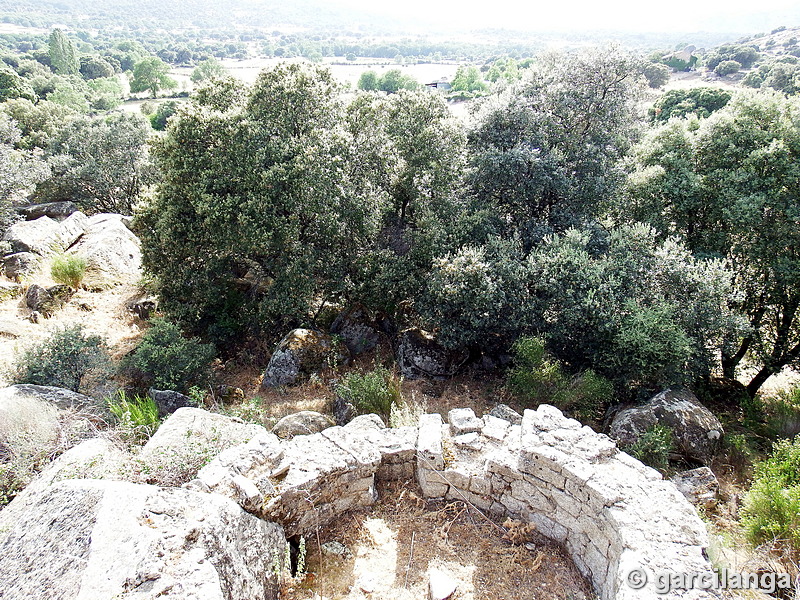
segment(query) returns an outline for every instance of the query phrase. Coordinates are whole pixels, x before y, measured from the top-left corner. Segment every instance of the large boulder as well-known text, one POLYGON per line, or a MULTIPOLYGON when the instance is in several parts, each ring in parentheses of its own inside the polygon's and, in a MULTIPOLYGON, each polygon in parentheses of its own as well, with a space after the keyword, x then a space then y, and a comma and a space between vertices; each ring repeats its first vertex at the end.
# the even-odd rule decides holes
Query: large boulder
POLYGON ((152 598, 191 600, 270 600, 278 597, 279 574, 273 565, 285 555, 286 542, 282 528, 248 514, 232 500, 216 494, 203 494, 180 488, 168 489, 117 481, 74 480, 60 482, 46 489, 3 536, 0 546, 0 588, 4 600, 46 598, 61 600, 97 598, 135 599, 152 598))
POLYGON ((48 217, 44 216, 35 220, 17 222, 8 229, 3 237, 3 241, 8 241, 11 245, 13 252, 29 252, 44 256, 56 252, 60 249, 58 241, 59 223, 48 217))
POLYGON ((138 458, 139 467, 148 482, 173 485, 180 485, 194 478, 199 468, 227 448, 245 443, 257 435, 267 432, 263 426, 245 423, 239 419, 195 408, 186 407, 177 409, 159 428, 142 449, 138 458))
POLYGON ((655 425, 662 425, 672 430, 677 448, 685 458, 707 464, 715 454, 719 446, 719 441, 724 432, 722 425, 715 415, 699 402, 692 392, 683 388, 671 388, 654 396, 644 405, 623 410, 617 413, 611 424, 609 435, 622 446, 628 446, 636 442, 642 434, 655 425))
POLYGON ((278 344, 269 362, 262 381, 262 387, 271 387, 295 384, 308 375, 321 371, 324 366, 342 363, 348 360, 347 350, 343 345, 334 340, 331 336, 317 331, 306 329, 295 329, 285 336, 278 344))
POLYGON ((106 438, 96 437, 84 441, 64 453, 44 468, 42 472, 15 497, 13 501, 0 512, 0 531, 8 530, 20 517, 51 485, 66 479, 118 479, 127 472, 130 459, 128 453, 106 438))
POLYGON ((18 282, 25 277, 31 275, 38 267, 41 256, 30 252, 17 252, 3 258, 3 274, 8 278, 18 282))
POLYGON ((300 435, 308 435, 320 432, 328 428, 336 425, 335 421, 326 416, 314 411, 301 411, 296 413, 288 415, 280 419, 272 429, 272 433, 281 438, 291 438, 300 435))
POLYGON ((372 350, 379 342, 381 333, 379 327, 370 317, 366 309, 360 305, 356 305, 339 314, 331 326, 331 333, 341 337, 351 354, 356 355, 372 350))
POLYGON ((68 201, 61 201, 57 202, 53 202, 30 205, 25 207, 19 208, 18 211, 26 220, 34 220, 44 216, 57 220, 61 220, 65 219, 77 211, 78 207, 74 202, 68 201))
POLYGON ((84 233, 69 251, 83 257, 88 262, 82 284, 91 289, 105 289, 141 276, 141 254, 139 240, 128 228, 122 215, 110 214, 99 214, 89 218, 84 233))
POLYGON ((71 247, 86 231, 89 225, 90 220, 86 215, 81 212, 74 212, 66 219, 60 223, 58 233, 58 240, 61 248, 65 250, 71 247))
POLYGON ((398 364, 402 375, 409 379, 426 378, 443 379, 453 376, 466 362, 468 358, 468 353, 449 350, 440 345, 429 333, 415 328, 403 331, 399 338, 396 351, 398 364))

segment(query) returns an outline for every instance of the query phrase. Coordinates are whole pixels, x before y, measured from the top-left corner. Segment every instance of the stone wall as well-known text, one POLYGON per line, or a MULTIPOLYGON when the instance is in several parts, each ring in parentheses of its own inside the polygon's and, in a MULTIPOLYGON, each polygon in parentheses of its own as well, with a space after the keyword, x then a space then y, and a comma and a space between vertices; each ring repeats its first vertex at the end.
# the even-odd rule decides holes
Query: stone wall
POLYGON ((452 409, 445 424, 439 414, 423 415, 417 428, 386 429, 375 416, 362 416, 347 425, 284 441, 265 433, 243 445, 228 449, 203 469, 188 487, 199 491, 220 493, 236 500, 243 508, 264 519, 282 524, 288 536, 307 535, 350 509, 370 506, 375 500, 374 480, 401 480, 415 476, 425 497, 463 500, 496 517, 510 517, 535 524, 540 532, 564 545, 581 572, 591 580, 602 600, 656 598, 713 598, 711 592, 693 591, 656 594, 654 573, 710 573, 711 566, 702 554, 707 543, 705 528, 694 509, 670 482, 663 481, 660 474, 621 452, 609 438, 564 417, 557 409, 543 404, 536 410, 526 410, 520 425, 488 415, 478 419, 470 409, 452 409), (651 581, 642 589, 632 589, 625 580, 633 569, 645 569, 651 581))

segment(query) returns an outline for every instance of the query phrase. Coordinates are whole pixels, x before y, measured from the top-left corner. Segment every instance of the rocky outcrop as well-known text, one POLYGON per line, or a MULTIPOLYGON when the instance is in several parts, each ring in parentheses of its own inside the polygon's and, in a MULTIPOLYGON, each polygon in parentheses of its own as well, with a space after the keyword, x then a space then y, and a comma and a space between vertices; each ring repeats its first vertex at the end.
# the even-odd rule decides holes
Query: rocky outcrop
POLYGON ((63 220, 78 211, 78 206, 74 203, 70 201, 61 201, 57 202, 53 202, 29 205, 18 209, 18 212, 27 220, 34 220, 45 216, 57 220, 63 220))
POLYGON ((320 432, 332 426, 337 425, 329 417, 314 411, 300 411, 281 418, 273 427, 272 432, 280 438, 290 438, 301 435, 308 435, 320 432))
POLYGON ((340 336, 352 355, 357 355, 374 349, 379 342, 381 334, 379 326, 371 319, 366 308, 360 305, 356 305, 339 314, 331 326, 331 333, 340 336))
POLYGON ((419 329, 408 329, 401 334, 398 340, 396 353, 398 365, 403 376, 409 379, 425 378, 444 379, 452 376, 467 362, 468 354, 461 352, 447 350, 435 341, 431 335, 419 329))
POLYGON ((91 438, 68 450, 51 463, 0 512, 0 531, 7 531, 34 502, 45 493, 49 487, 60 481, 68 479, 120 479, 127 471, 131 457, 123 450, 106 438, 91 438))
POLYGON ((234 417, 230 417, 196 408, 178 408, 159 428, 143 448, 138 457, 142 472, 149 474, 151 481, 165 484, 180 485, 192 479, 200 468, 226 448, 244 443, 258 435, 266 433, 266 429, 258 425, 248 424, 234 417))
POLYGON ((262 381, 262 387, 271 387, 295 384, 303 378, 320 371, 326 365, 335 365, 348 361, 347 349, 330 336, 321 332, 305 329, 295 329, 285 336, 277 346, 269 362, 262 381))
POLYGON ((84 232, 78 241, 69 251, 83 257, 88 262, 82 285, 92 289, 105 289, 139 276, 141 268, 141 254, 139 240, 128 228, 122 215, 112 214, 97 214, 88 219, 84 232))
POLYGON ((623 446, 631 445, 647 430, 657 424, 667 427, 672 430, 677 448, 687 459, 699 461, 704 464, 708 464, 717 451, 724 430, 716 416, 699 402, 692 392, 683 388, 671 388, 656 395, 643 406, 622 410, 614 417, 608 434, 623 446))
POLYGON ((58 238, 59 224, 46 215, 35 220, 17 222, 8 229, 3 237, 3 241, 8 241, 11 245, 13 252, 28 252, 43 256, 60 250, 58 238))
POLYGON ((174 413, 181 408, 194 406, 192 400, 187 396, 178 392, 169 390, 163 390, 149 389, 148 394, 156 404, 158 411, 158 416, 162 419, 174 413))
POLYGON ((271 600, 278 596, 278 571, 272 566, 284 556, 286 543, 281 526, 250 516, 229 499, 216 495, 200 494, 184 489, 166 489, 117 481, 73 480, 52 485, 39 495, 0 540, 0 587, 4 600, 103 598, 131 599, 148 598, 211 600, 271 600))

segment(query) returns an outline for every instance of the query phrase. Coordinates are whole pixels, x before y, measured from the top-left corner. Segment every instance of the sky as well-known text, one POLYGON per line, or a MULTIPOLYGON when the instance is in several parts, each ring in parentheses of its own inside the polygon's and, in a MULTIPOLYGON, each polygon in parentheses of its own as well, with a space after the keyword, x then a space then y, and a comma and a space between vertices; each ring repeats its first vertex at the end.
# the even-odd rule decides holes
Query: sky
POLYGON ((763 29, 769 30, 782 25, 792 26, 800 24, 800 4, 795 0, 704 0, 700 2, 675 2, 636 0, 558 0, 522 2, 510 0, 404 0, 400 2, 376 2, 372 0, 329 0, 333 3, 361 10, 392 15, 402 18, 429 24, 447 23, 457 27, 487 27, 526 30, 613 30, 635 32, 693 31, 738 31, 755 33, 763 29))

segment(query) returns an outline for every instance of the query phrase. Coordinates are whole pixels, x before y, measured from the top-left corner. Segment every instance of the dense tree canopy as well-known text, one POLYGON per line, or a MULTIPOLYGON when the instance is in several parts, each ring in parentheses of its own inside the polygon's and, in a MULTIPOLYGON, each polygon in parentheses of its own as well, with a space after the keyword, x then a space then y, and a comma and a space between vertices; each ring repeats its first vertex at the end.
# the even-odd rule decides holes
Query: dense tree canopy
POLYGON ((598 215, 604 201, 613 195, 623 176, 617 165, 629 146, 633 132, 636 96, 641 84, 637 60, 609 47, 600 52, 545 56, 531 66, 523 80, 486 101, 476 116, 476 124, 470 133, 471 185, 477 197, 495 207, 502 222, 521 235, 527 248, 547 234, 578 225, 598 215))
POLYGON ((370 200, 354 196, 348 161, 349 139, 340 125, 342 109, 338 86, 326 70, 290 63, 262 73, 243 103, 231 105, 224 114, 198 103, 171 122, 167 136, 157 149, 165 177, 158 195, 142 216, 144 264, 156 275, 167 311, 193 328, 206 332, 216 339, 225 339, 244 329, 260 331, 280 322, 304 319, 314 302, 345 293, 359 248, 375 235, 378 224, 370 200))
POLYGON ((154 99, 160 90, 165 89, 172 89, 177 87, 177 83, 168 76, 169 66, 157 57, 151 56, 143 59, 137 63, 133 71, 133 78, 131 82, 131 91, 135 93, 150 91, 154 99))
POLYGON ((722 359, 723 371, 731 377, 748 353, 761 367, 747 388, 754 395, 767 378, 787 364, 797 364, 800 359, 800 230, 798 226, 800 178, 800 103, 776 94, 740 94, 725 107, 697 125, 691 121, 674 121, 649 135, 636 150, 636 167, 629 182, 629 204, 624 209, 632 218, 652 221, 663 235, 680 235, 695 254, 726 258, 734 271, 733 307, 748 318, 750 329, 745 335, 728 340, 722 359))

